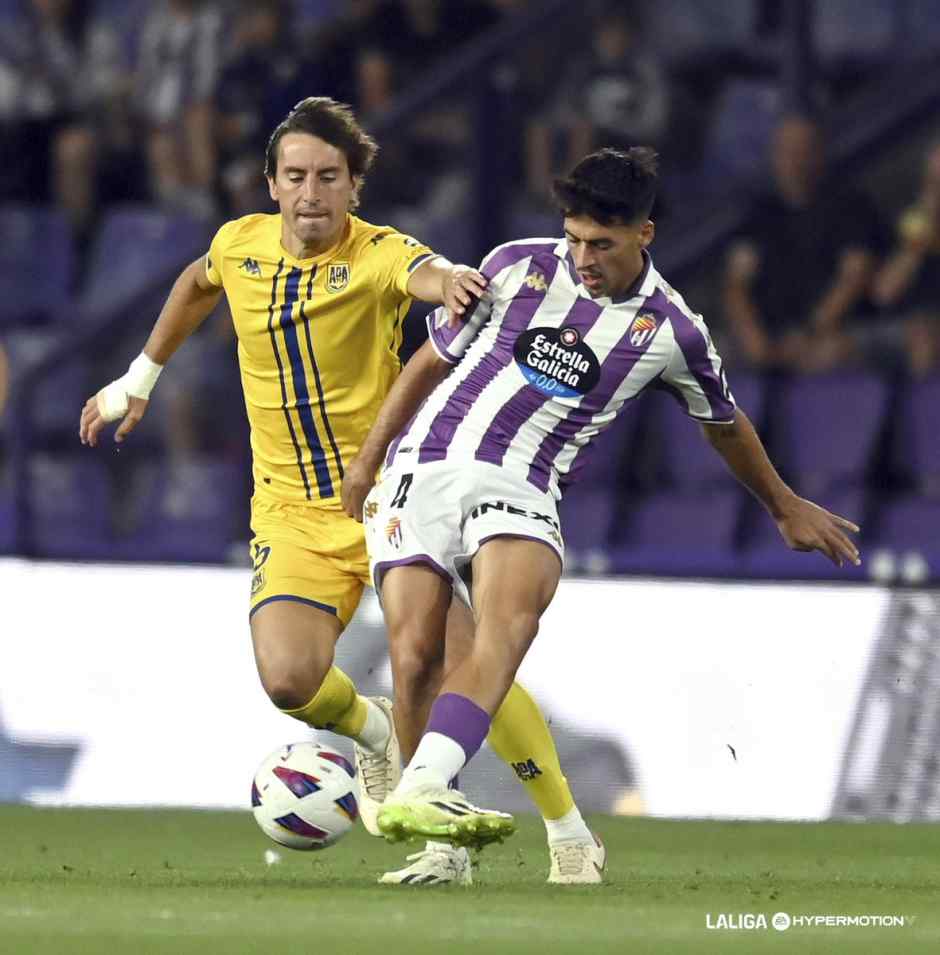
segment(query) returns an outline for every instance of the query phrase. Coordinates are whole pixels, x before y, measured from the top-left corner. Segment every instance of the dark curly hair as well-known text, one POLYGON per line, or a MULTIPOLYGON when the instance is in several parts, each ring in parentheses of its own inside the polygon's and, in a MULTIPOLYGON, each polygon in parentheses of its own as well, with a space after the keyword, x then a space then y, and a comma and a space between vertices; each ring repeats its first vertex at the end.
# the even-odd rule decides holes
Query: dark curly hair
POLYGON ((301 132, 318 137, 343 152, 346 158, 351 176, 363 179, 373 164, 379 148, 376 142, 359 124, 351 108, 328 97, 308 97, 297 104, 274 130, 269 138, 265 154, 265 175, 272 179, 276 176, 279 144, 284 135, 293 132, 301 132))
POLYGON ((604 148, 587 156, 579 162, 567 177, 555 179, 553 184, 555 200, 565 217, 587 215, 602 225, 634 223, 649 218, 655 197, 658 180, 658 155, 652 148, 636 146, 623 151, 611 148, 604 148))

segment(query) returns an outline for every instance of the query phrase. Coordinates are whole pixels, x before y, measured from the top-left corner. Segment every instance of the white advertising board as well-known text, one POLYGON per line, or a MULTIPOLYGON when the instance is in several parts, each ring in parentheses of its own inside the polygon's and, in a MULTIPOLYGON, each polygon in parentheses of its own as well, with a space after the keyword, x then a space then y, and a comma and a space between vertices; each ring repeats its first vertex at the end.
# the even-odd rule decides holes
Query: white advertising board
MULTIPOLYGON (((589 809, 638 810, 657 816, 819 819, 829 815, 845 746, 888 596, 875 588, 568 579, 563 582, 519 676, 547 713, 577 799, 589 809)), ((255 676, 247 620, 248 571, 228 569, 54 564, 0 560, 0 580, 5 608, 0 650, 0 798, 53 804, 245 807, 254 767, 269 750, 310 732, 270 706, 255 676)), ((389 691, 389 671, 377 605, 370 594, 340 645, 339 662, 367 692, 389 691)), ((484 753, 461 780, 475 797, 497 799, 514 787, 510 774, 484 753)))

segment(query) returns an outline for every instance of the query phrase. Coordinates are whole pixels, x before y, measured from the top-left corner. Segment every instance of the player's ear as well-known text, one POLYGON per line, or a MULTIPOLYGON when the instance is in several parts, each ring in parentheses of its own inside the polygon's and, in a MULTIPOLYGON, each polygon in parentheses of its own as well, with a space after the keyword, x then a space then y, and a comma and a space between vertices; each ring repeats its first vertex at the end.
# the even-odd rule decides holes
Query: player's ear
POLYGON ((645 248, 650 245, 655 235, 655 223, 651 220, 646 220, 640 230, 640 242, 641 248, 645 248))
POLYGON ((275 179, 269 176, 267 180, 270 196, 276 204, 279 200, 278 191, 275 179))

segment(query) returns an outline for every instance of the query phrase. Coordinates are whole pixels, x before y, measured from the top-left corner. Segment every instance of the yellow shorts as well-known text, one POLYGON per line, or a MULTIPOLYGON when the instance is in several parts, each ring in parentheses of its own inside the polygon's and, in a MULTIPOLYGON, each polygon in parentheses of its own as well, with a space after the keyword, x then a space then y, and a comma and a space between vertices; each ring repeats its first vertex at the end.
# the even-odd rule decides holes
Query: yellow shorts
POLYGON ((252 529, 255 535, 250 543, 253 571, 249 616, 266 603, 278 600, 295 600, 335 614, 345 627, 358 607, 364 586, 370 583, 369 566, 363 526, 339 510, 329 510, 308 505, 273 501, 256 496, 252 500, 252 529))

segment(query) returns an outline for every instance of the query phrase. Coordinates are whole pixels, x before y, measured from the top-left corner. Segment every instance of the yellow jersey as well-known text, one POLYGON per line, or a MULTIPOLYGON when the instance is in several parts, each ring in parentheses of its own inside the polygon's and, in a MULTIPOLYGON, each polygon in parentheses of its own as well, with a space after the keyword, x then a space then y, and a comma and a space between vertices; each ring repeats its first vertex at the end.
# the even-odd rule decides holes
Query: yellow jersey
POLYGON ((306 502, 339 510, 344 465, 357 453, 398 373, 403 320, 411 303, 406 284, 416 268, 435 254, 427 247, 389 227, 375 226, 349 214, 342 238, 333 248, 313 258, 295 259, 281 245, 281 215, 255 214, 225 223, 216 233, 205 260, 207 280, 225 290, 238 339, 238 357, 250 429, 255 493, 284 502, 306 502))

